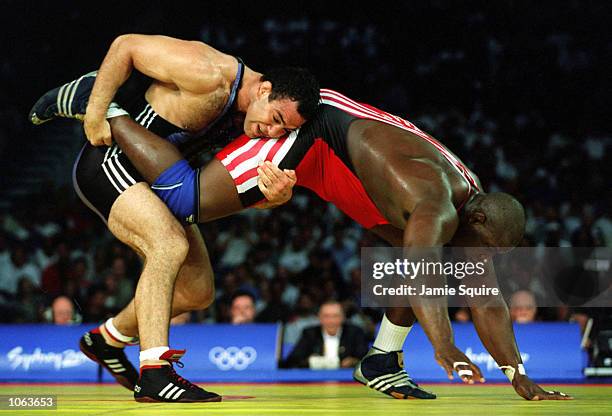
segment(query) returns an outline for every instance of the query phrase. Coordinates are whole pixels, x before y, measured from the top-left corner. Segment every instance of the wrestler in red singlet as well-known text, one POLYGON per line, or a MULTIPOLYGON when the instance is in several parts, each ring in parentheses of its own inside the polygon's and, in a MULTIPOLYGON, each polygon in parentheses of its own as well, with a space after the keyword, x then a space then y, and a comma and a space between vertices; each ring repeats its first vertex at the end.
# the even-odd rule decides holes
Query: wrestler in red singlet
POLYGON ((348 154, 346 140, 350 125, 354 120, 365 119, 379 121, 408 131, 428 142, 439 151, 467 182, 469 191, 457 209, 460 209, 472 194, 480 190, 474 175, 456 156, 440 143, 419 129, 411 122, 368 105, 359 103, 337 92, 327 89, 321 89, 321 103, 317 116, 300 129, 278 140, 251 139, 244 135, 225 147, 216 157, 227 168, 235 183, 241 200, 244 206, 251 206, 265 198, 257 186, 257 166, 260 161, 267 160, 271 161, 282 169, 295 169, 298 180, 297 185, 311 189, 323 199, 332 203, 354 220, 366 228, 389 223, 384 217, 367 194, 353 167, 348 154))

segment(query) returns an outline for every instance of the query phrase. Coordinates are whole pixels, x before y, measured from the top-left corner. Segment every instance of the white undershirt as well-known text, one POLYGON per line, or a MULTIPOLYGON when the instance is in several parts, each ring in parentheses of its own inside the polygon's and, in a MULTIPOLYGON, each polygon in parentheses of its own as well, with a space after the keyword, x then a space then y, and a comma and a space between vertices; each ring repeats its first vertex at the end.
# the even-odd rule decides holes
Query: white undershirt
POLYGON ((323 349, 324 353, 323 355, 327 358, 334 359, 339 359, 339 354, 340 340, 342 333, 342 328, 340 328, 336 334, 332 336, 326 333, 325 330, 322 330, 322 334, 324 343, 323 349))

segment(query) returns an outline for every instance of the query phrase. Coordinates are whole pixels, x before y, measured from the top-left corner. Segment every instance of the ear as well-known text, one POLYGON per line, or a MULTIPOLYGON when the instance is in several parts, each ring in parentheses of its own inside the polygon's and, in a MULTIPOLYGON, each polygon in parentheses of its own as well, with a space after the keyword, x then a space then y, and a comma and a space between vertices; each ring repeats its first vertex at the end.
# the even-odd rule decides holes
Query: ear
POLYGON ((471 214, 469 218, 469 223, 472 224, 484 224, 486 221, 486 217, 485 213, 479 210, 474 210, 471 214))
POLYGON ((265 94, 270 94, 272 90, 272 86, 271 82, 267 81, 264 81, 260 83, 257 93, 257 97, 258 99, 262 98, 265 94))

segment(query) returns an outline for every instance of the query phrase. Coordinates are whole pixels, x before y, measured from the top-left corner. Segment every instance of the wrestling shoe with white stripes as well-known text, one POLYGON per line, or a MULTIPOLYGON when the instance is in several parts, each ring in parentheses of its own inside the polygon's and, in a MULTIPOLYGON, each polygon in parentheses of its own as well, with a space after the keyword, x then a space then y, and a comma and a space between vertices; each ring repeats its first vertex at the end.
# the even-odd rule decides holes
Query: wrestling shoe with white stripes
POLYGON ((88 101, 96 76, 95 70, 59 87, 53 89, 44 94, 34 105, 31 110, 29 117, 31 122, 36 125, 44 123, 58 117, 64 117, 82 120, 85 114, 88 101))
POLYGON ((372 347, 368 353, 356 366, 353 373, 353 378, 357 381, 373 389, 397 399, 408 399, 412 398, 423 399, 435 399, 436 395, 421 388, 413 381, 403 367, 403 351, 386 352, 372 347))
MULTIPOLYGON (((59 87, 53 89, 44 94, 34 105, 31 110, 29 116, 30 121, 35 125, 39 125, 58 117, 77 119, 82 121, 85 115, 89 98, 95 82, 97 71, 93 71, 82 76, 59 87)), ((107 118, 128 114, 115 103, 111 103, 107 112, 107 118)))
POLYGON ((194 384, 177 374, 173 367, 173 363, 176 363, 179 367, 183 367, 179 360, 186 350, 167 350, 159 359, 168 361, 171 365, 146 365, 141 367, 140 377, 134 389, 134 397, 136 401, 141 402, 218 402, 222 400, 221 396, 215 393, 207 391, 194 384))
POLYGON ((95 328, 82 336, 79 343, 80 349, 87 357, 104 367, 116 380, 121 385, 132 391, 138 379, 138 373, 127 357, 123 348, 118 348, 107 344, 99 329, 95 328))

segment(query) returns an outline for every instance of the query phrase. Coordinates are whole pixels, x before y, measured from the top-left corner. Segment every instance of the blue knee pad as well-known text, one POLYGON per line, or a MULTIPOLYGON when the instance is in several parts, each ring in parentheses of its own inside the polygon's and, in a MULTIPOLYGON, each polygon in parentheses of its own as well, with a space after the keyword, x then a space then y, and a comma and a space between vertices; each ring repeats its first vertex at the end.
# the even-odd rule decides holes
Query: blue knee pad
POLYGON ((157 196, 160 197, 179 221, 189 224, 197 223, 199 215, 199 169, 192 169, 189 165, 187 161, 183 159, 178 161, 162 173, 151 187, 157 196))

